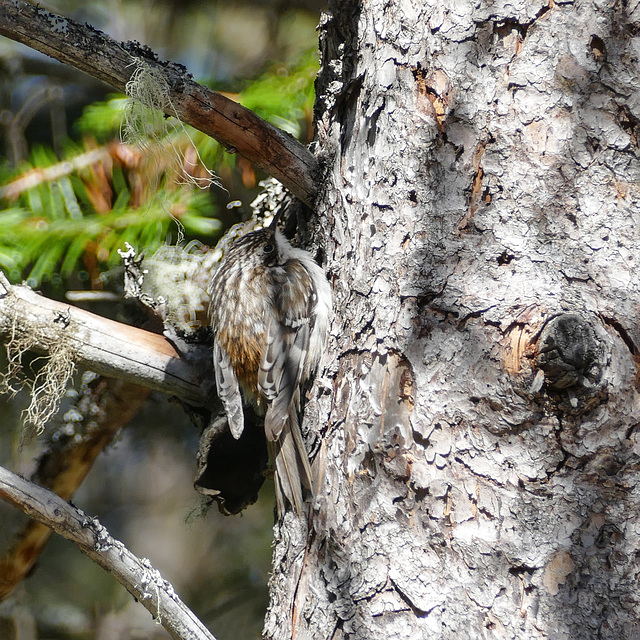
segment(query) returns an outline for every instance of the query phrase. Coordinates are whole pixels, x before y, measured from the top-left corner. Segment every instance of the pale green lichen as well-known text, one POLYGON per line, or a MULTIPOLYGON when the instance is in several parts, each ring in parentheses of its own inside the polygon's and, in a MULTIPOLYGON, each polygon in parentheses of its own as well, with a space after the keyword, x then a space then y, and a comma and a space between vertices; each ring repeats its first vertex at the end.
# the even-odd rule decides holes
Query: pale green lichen
POLYGON ((22 332, 17 330, 17 319, 14 319, 12 334, 10 339, 5 345, 8 361, 7 371, 0 374, 0 394, 13 394, 22 389, 27 389, 31 397, 30 405, 22 412, 22 443, 28 442, 33 437, 42 433, 47 423, 58 411, 61 400, 64 396, 69 382, 75 370, 72 347, 69 341, 62 338, 54 339, 44 333, 22 332), (45 360, 32 381, 24 376, 22 360, 26 352, 35 350, 46 351, 48 355, 33 361, 35 365, 40 360, 45 360))
POLYGON ((137 146, 174 170, 182 182, 204 189, 214 185, 223 188, 217 176, 206 167, 188 130, 178 117, 177 112, 172 101, 170 87, 161 71, 151 66, 140 58, 132 57, 132 64, 135 68, 124 89, 130 100, 125 108, 121 130, 121 137, 125 143, 137 146), (187 138, 191 150, 207 174, 207 178, 195 177, 185 169, 193 162, 186 159, 184 151, 174 143, 178 136, 187 138))

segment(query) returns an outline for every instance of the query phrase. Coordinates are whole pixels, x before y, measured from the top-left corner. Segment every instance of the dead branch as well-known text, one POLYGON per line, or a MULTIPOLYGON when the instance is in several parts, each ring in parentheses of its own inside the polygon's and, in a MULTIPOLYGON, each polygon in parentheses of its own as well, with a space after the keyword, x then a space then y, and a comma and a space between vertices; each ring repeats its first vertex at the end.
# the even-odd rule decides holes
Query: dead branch
POLYGON ((0 497, 33 518, 49 527, 78 546, 82 552, 115 577, 152 615, 177 640, 215 640, 215 638, 179 598, 168 581, 164 580, 147 559, 139 559, 126 549, 122 543, 112 538, 96 518, 91 518, 78 509, 47 490, 16 475, 0 466, 0 497))
MULTIPOLYGON (((67 304, 51 300, 39 295, 27 287, 10 285, 4 275, 0 273, 0 341, 7 342, 18 334, 28 335, 35 351, 47 354, 52 345, 66 342, 72 350, 75 364, 103 375, 134 383, 177 397, 188 403, 204 406, 207 402, 207 394, 201 385, 206 386, 211 377, 203 366, 195 366, 185 361, 165 337, 107 319, 67 304)), ((196 361, 201 356, 203 364, 209 360, 207 350, 194 348, 192 356, 196 361)))
MULTIPOLYGON (((92 417, 93 428, 73 439, 68 446, 53 448, 40 460, 35 479, 64 498, 70 498, 82 482, 98 454, 145 401, 149 389, 155 389, 195 404, 204 404, 207 400, 196 374, 199 370, 206 380, 206 366, 195 367, 184 360, 164 337, 100 317, 69 305, 44 298, 27 287, 11 285, 0 272, 0 342, 11 342, 27 336, 32 349, 48 355, 54 345, 66 344, 72 352, 75 364, 118 380, 103 380, 102 385, 110 389, 105 398, 95 396, 96 405, 101 404, 101 415, 92 417), (143 388, 132 382, 139 382, 148 388, 143 388)), ((39 522, 29 521, 10 549, 0 560, 0 600, 7 596, 32 568, 50 536, 50 529, 39 522)), ((209 361, 208 352, 203 348, 202 358, 209 361)), ((195 358, 200 352, 194 347, 195 358)))
MULTIPOLYGON (((81 411, 83 418, 70 437, 59 437, 50 443, 48 449, 40 458, 32 480, 67 500, 73 496, 101 451, 130 420, 146 401, 149 390, 139 386, 108 378, 101 377, 87 386, 85 394, 81 399, 82 406, 76 408, 81 411)), ((0 560, 0 601, 6 598, 23 579, 29 574, 50 537, 53 530, 39 522, 30 519, 15 538, 13 544, 0 560)))
POLYGON ((317 163, 313 155, 290 135, 266 122, 252 112, 224 96, 196 83, 181 65, 159 61, 155 53, 138 43, 119 43, 89 25, 81 25, 70 19, 49 12, 39 6, 20 0, 0 0, 0 34, 19 42, 79 69, 121 91, 125 88, 140 61, 165 80, 170 92, 170 105, 165 111, 219 141, 230 152, 237 152, 279 180, 295 195, 307 204, 312 204, 317 188, 315 177, 317 163))

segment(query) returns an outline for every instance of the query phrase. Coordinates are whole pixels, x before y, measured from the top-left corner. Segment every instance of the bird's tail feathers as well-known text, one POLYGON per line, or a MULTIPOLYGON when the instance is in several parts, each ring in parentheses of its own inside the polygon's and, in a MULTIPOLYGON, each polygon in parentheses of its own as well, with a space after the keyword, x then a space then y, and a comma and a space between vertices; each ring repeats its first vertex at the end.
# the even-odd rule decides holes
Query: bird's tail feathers
POLYGON ((275 487, 278 512, 280 516, 284 513, 286 506, 285 500, 290 503, 298 515, 302 514, 304 502, 303 495, 303 486, 314 495, 314 486, 309 459, 302 437, 299 426, 295 407, 291 406, 288 417, 278 439, 270 443, 274 460, 275 474, 275 487))

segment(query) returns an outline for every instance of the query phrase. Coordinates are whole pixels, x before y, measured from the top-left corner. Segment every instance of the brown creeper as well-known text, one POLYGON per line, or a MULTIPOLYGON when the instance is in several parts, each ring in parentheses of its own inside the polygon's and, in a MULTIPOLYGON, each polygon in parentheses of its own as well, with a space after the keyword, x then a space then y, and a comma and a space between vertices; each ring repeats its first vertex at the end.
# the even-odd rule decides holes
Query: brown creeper
POLYGON ((303 506, 302 483, 314 491, 310 466, 298 423, 301 386, 315 374, 326 344, 330 311, 332 304, 330 287, 322 270, 307 251, 294 248, 278 230, 271 228, 249 233, 238 239, 229 249, 211 281, 209 314, 214 334, 213 358, 217 390, 226 412, 231 433, 238 439, 245 427, 241 391, 245 400, 254 404, 265 417, 265 432, 274 458, 276 495, 279 514, 284 513, 285 497, 300 515, 303 506))

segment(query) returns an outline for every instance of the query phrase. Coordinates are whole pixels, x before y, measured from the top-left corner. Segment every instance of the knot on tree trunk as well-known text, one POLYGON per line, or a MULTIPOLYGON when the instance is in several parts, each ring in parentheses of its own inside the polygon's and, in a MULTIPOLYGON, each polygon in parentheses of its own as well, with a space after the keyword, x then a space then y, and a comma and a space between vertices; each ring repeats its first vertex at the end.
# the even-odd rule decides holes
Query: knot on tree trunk
POLYGON ((550 319, 540 334, 536 363, 543 375, 549 389, 593 389, 601 377, 604 349, 596 329, 587 319, 577 314, 563 314, 550 319))

